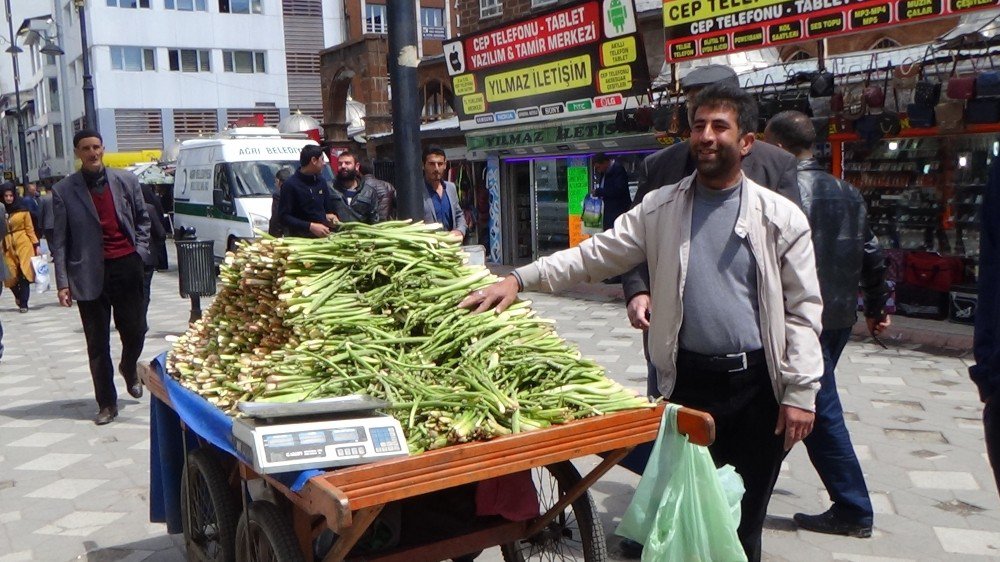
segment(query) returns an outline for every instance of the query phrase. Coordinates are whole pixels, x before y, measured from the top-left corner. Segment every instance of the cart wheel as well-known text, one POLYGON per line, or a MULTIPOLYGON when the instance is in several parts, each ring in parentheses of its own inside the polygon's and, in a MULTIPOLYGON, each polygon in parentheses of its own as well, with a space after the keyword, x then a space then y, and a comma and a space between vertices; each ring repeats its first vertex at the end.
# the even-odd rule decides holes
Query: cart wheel
MULTIPOLYGON (((501 551, 506 562, 581 560, 588 562, 604 562, 607 557, 605 537, 602 524, 596 516, 596 507, 588 491, 573 502, 538 534, 515 542, 501 545, 501 551)), ((556 503, 564 493, 582 479, 570 461, 533 469, 533 479, 538 493, 540 506, 543 513, 556 503)))
POLYGON ((236 531, 236 561, 241 562, 305 562, 300 546, 288 520, 274 504, 266 501, 254 501, 248 508, 248 513, 241 517, 236 531))
POLYGON ((200 448, 188 453, 181 489, 181 513, 184 537, 189 549, 193 547, 198 548, 207 560, 219 562, 233 562, 235 558, 234 545, 235 531, 240 512, 238 503, 228 484, 228 479, 224 469, 207 448, 200 448))

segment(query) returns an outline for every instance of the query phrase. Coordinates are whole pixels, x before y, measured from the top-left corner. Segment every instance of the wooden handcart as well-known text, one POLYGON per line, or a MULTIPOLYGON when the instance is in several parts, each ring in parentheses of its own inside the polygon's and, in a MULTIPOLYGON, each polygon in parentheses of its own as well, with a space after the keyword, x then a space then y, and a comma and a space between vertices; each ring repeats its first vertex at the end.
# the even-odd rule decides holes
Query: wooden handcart
MULTIPOLYGON (((297 492, 275 477, 256 473, 248 463, 205 446, 187 453, 181 495, 184 531, 190 559, 235 560, 240 562, 321 560, 331 562, 349 560, 415 562, 448 560, 499 545, 506 562, 526 562, 532 560, 581 560, 595 562, 606 560, 605 536, 588 489, 635 446, 655 440, 664 408, 660 407, 598 416, 530 432, 434 450, 420 455, 325 471, 313 477, 297 492), (473 530, 423 544, 405 545, 356 557, 351 550, 389 503, 523 471, 532 471, 542 513, 529 521, 514 522, 488 517, 473 530), (569 460, 596 453, 604 459, 583 477, 569 460), (336 535, 332 546, 317 553, 317 542, 336 535)), ((695 444, 708 445, 714 440, 714 422, 708 414, 683 407, 678 413, 678 429, 695 444)), ((174 409, 158 371, 141 365, 140 375, 155 398, 174 409)))

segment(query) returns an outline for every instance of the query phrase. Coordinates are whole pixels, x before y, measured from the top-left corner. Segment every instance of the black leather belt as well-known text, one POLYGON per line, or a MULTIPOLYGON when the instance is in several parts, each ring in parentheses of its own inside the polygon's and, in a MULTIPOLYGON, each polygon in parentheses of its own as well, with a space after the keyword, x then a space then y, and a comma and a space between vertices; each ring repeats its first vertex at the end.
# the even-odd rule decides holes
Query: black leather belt
POLYGON ((753 351, 722 355, 705 355, 680 349, 678 353, 678 364, 686 366, 694 369, 715 372, 735 372, 744 371, 752 367, 765 363, 764 349, 753 351))

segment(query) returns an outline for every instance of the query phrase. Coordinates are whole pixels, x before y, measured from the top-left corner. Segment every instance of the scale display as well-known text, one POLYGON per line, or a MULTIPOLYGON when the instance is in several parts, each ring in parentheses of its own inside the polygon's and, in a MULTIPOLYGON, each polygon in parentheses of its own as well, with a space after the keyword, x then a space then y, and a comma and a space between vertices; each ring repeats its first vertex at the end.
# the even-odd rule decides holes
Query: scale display
POLYGON ((361 464, 407 455, 406 440, 398 421, 388 416, 376 415, 371 417, 321 420, 298 423, 265 424, 262 420, 248 419, 235 419, 233 425, 233 435, 237 448, 247 459, 252 461, 255 470, 262 473, 286 472, 316 468, 323 468, 361 464))

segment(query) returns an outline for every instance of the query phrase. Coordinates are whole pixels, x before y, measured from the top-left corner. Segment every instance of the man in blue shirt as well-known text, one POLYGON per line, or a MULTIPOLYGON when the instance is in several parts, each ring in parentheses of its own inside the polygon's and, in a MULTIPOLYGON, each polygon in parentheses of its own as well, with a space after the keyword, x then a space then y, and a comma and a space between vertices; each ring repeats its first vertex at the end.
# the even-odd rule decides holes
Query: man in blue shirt
POLYGON ((467 225, 458 195, 456 187, 454 183, 443 180, 447 165, 447 159, 443 150, 438 147, 428 147, 423 154, 423 170, 426 189, 424 193, 424 221, 430 223, 440 223, 443 230, 447 231, 456 236, 464 238, 467 230, 467 225))

